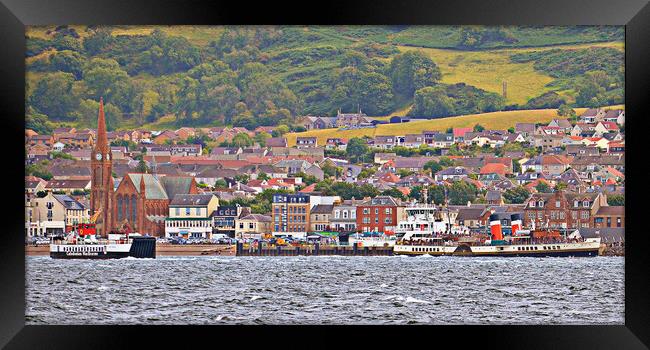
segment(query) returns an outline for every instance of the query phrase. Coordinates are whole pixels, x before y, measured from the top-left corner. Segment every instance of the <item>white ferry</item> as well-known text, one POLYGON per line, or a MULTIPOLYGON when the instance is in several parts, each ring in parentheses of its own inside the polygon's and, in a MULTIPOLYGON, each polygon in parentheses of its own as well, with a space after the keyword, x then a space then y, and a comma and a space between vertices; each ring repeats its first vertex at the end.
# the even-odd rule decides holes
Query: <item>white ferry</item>
POLYGON ((501 224, 496 215, 490 216, 491 238, 482 240, 480 236, 455 236, 447 234, 432 234, 414 231, 407 232, 397 243, 394 247, 394 254, 399 255, 465 256, 576 256, 598 256, 601 249, 600 238, 594 238, 582 239, 577 231, 565 238, 560 236, 559 232, 548 230, 529 231, 521 229, 521 219, 519 214, 512 214, 512 230, 514 234, 504 237, 501 230, 501 224))
POLYGON ((66 238, 60 239, 53 238, 50 248, 50 257, 57 259, 107 259, 131 257, 142 258, 155 258, 155 237, 142 236, 138 233, 120 234, 109 234, 108 239, 97 239, 95 233, 95 224, 84 223, 78 225, 75 231, 69 233, 66 238))
POLYGON ((425 239, 446 233, 450 233, 456 235, 469 235, 469 229, 466 227, 452 225, 458 212, 452 211, 443 212, 432 204, 421 203, 412 205, 404 209, 408 218, 397 223, 396 235, 401 238, 406 237, 409 239, 425 239))
POLYGON ((355 233, 350 235, 348 239, 348 243, 353 246, 356 245, 359 247, 394 247, 398 239, 395 234, 378 232, 369 232, 365 233, 355 233))

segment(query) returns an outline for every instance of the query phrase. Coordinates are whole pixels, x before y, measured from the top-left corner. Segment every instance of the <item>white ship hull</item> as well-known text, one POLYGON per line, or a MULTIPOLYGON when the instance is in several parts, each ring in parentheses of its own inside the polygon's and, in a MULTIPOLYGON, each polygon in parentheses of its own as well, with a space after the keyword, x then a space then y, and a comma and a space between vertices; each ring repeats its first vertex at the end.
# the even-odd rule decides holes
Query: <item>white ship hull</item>
POLYGON ((548 256, 597 256, 600 248, 600 239, 591 239, 584 242, 570 243, 536 244, 496 245, 495 246, 489 245, 471 246, 466 244, 448 245, 408 245, 399 244, 394 246, 394 254, 399 255, 421 255, 444 256, 537 256, 541 257, 548 256))

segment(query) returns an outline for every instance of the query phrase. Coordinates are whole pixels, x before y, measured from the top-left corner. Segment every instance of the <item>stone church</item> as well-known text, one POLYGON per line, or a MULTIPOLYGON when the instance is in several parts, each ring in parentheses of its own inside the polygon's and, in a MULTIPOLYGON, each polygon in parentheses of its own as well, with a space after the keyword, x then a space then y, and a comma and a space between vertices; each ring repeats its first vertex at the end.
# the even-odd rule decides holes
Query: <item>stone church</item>
POLYGON ((141 173, 127 173, 120 182, 115 190, 112 174, 112 155, 107 139, 105 118, 103 108, 103 99, 100 99, 97 134, 97 141, 92 151, 91 172, 91 215, 98 213, 96 221, 99 236, 106 237, 109 232, 120 230, 127 224, 131 231, 154 236, 164 236, 165 220, 168 214, 169 203, 178 194, 198 194, 195 178, 187 176, 159 176, 155 174, 141 173))

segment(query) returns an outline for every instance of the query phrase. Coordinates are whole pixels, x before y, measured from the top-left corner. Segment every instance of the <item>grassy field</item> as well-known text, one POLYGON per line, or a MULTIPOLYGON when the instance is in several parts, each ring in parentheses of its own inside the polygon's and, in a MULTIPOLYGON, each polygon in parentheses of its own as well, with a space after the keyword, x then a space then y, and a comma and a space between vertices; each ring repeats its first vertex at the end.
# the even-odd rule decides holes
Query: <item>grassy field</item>
POLYGON ((510 49, 504 49, 485 51, 467 51, 447 49, 436 49, 399 46, 399 51, 421 50, 431 57, 440 68, 443 76, 441 82, 450 84, 463 82, 491 92, 501 94, 503 81, 507 81, 507 104, 524 104, 530 99, 551 90, 547 85, 555 79, 533 69, 533 62, 521 63, 510 62, 510 55, 515 53, 547 50, 555 48, 568 49, 575 49, 593 47, 611 47, 623 50, 625 44, 621 42, 605 43, 570 45, 561 45, 536 48, 510 49))
MULTIPOLYGON (((436 130, 443 131, 455 127, 472 127, 478 123, 488 129, 497 129, 504 130, 515 126, 516 123, 547 123, 558 116, 556 109, 540 109, 538 110, 526 110, 495 112, 490 113, 466 115, 453 117, 428 120, 416 121, 400 124, 387 124, 379 125, 375 128, 347 130, 330 129, 312 130, 300 133, 291 133, 286 135, 289 146, 295 145, 296 137, 317 137, 320 145, 325 144, 327 138, 334 137, 348 138, 368 136, 371 137, 382 135, 398 135, 415 134, 430 130, 436 130)), ((587 108, 576 108, 575 110, 578 115, 584 112, 587 108)), ((606 107, 609 109, 624 108, 622 105, 606 107)))

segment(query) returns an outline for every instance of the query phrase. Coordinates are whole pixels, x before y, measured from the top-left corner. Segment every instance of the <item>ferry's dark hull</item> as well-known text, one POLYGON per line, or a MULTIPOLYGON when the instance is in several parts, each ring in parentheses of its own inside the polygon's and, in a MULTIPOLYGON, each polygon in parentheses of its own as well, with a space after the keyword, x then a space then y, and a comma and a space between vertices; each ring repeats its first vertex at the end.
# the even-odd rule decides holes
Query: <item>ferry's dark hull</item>
POLYGON ((156 258, 156 242, 154 237, 134 237, 129 252, 114 252, 110 251, 102 252, 86 252, 82 253, 74 252, 50 252, 50 257, 56 259, 116 259, 129 257, 142 258, 156 258))
POLYGON ((64 252, 50 252, 50 257, 57 259, 114 259, 125 258, 130 256, 129 252, 111 252, 92 254, 72 254, 64 252))

